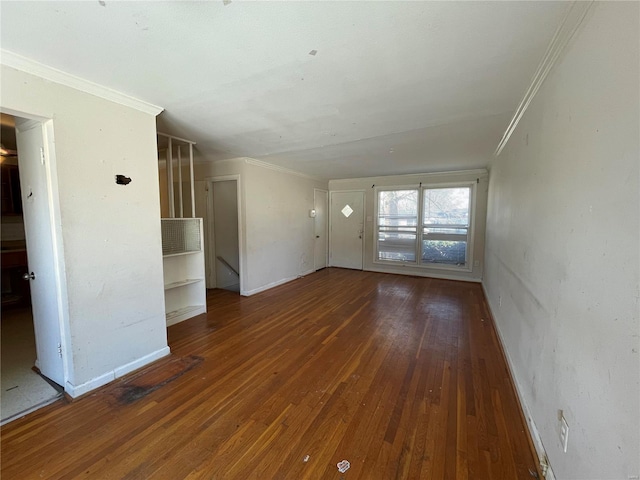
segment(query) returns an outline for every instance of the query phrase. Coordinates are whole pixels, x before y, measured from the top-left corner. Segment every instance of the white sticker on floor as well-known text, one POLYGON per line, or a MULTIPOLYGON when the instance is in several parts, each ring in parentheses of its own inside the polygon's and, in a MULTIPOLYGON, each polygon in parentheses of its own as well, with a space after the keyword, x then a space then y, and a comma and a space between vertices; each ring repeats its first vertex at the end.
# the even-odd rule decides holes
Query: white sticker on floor
POLYGON ((343 460, 337 464, 337 467, 340 473, 345 473, 350 467, 350 462, 346 460, 343 460))

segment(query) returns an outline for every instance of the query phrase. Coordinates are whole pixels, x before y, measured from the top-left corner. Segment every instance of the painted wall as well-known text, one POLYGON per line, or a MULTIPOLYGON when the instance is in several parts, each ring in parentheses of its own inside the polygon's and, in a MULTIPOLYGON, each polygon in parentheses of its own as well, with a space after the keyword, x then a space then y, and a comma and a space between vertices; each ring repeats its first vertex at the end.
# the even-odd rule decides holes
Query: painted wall
POLYGON ((72 395, 79 395, 139 366, 168 353, 165 321, 155 128, 154 116, 7 67, 2 65, 1 106, 6 109, 53 119, 60 217, 56 226, 61 230, 64 252, 68 307, 66 346, 69 360, 67 390, 72 395), (115 174, 123 174, 133 179, 128 186, 115 185, 115 174))
MULTIPOLYGON (((213 182, 212 186, 215 242, 215 256, 223 258, 232 268, 239 272, 239 251, 238 220, 237 181, 213 182)), ((216 287, 222 288, 239 283, 238 276, 223 263, 216 261, 216 287)))
POLYGON ((361 178, 357 179, 331 180, 329 184, 330 191, 349 190, 363 190, 365 194, 365 225, 364 248, 364 270, 432 277, 476 281, 482 280, 488 176, 487 172, 483 170, 478 171, 452 172, 435 174, 405 175, 361 178), (472 266, 472 271, 464 271, 427 267, 418 267, 399 264, 395 265, 375 263, 375 190, 372 185, 379 187, 387 186, 400 187, 409 185, 415 187, 421 183, 430 185, 449 184, 459 182, 475 182, 479 180, 476 186, 476 198, 475 213, 473 221, 473 262, 478 262, 478 266, 472 266))
POLYGON ((491 165, 487 227, 485 288, 528 417, 546 450, 556 479, 626 479, 640 476, 639 355, 639 157, 640 150, 639 91, 639 3, 598 3, 533 101, 502 154, 491 165), (559 410, 563 411, 569 426, 568 451, 563 454, 559 438, 559 410))
POLYGON ((314 245, 314 221, 309 216, 309 210, 313 209, 313 188, 327 189, 327 182, 273 167, 251 159, 240 158, 227 161, 197 164, 195 170, 196 179, 203 180, 209 177, 240 174, 239 186, 241 193, 241 223, 244 234, 241 243, 241 253, 244 259, 241 274, 243 278, 242 291, 243 295, 250 295, 307 274, 313 271, 314 245))

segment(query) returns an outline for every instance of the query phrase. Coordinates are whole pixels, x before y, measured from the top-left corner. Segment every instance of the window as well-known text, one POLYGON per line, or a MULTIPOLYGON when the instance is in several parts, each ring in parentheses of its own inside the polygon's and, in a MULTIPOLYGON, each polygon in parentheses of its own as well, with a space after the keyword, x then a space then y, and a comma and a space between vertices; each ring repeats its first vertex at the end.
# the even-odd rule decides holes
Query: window
POLYGON ((377 237, 376 260, 383 262, 400 262, 426 266, 440 265, 457 268, 469 266, 469 253, 472 197, 473 193, 471 184, 462 186, 428 187, 417 189, 377 190, 377 237))
POLYGON ((456 187, 454 188, 431 188, 423 190, 423 211, 421 256, 422 262, 463 266, 466 265, 468 240, 470 221, 470 187, 456 187))
POLYGON ((416 262, 416 251, 415 247, 417 235, 418 221, 418 190, 394 190, 392 191, 380 191, 378 199, 378 259, 416 262))

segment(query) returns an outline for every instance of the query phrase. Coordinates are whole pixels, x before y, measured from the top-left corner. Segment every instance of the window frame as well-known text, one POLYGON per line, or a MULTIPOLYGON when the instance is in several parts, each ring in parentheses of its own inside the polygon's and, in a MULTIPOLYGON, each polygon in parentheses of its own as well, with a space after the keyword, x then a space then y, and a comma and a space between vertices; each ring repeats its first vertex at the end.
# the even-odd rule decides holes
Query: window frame
POLYGON ((476 199, 477 181, 464 181, 462 182, 413 184, 408 185, 378 186, 374 187, 374 222, 373 263, 380 265, 406 267, 414 267, 422 269, 428 269, 445 270, 459 272, 473 272, 473 257, 475 230, 476 199), (424 229, 429 227, 424 224, 423 212, 424 208, 424 191, 432 189, 444 189, 447 188, 470 188, 469 211, 469 225, 467 231, 466 260, 464 265, 456 265, 422 262, 422 244, 424 233, 424 229), (379 218, 379 197, 381 191, 398 191, 401 190, 418 190, 418 195, 416 237, 414 246, 415 252, 415 261, 379 259, 379 235, 380 231, 379 218))

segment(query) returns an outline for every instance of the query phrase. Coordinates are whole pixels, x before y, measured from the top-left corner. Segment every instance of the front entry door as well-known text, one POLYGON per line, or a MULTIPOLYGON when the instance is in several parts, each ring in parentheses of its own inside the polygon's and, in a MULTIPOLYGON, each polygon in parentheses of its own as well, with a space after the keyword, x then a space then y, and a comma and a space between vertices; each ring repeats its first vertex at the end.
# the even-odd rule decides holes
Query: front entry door
POLYGON ((330 262, 331 266, 362 270, 363 266, 364 206, 364 191, 348 191, 346 192, 331 192, 331 247, 330 262))

